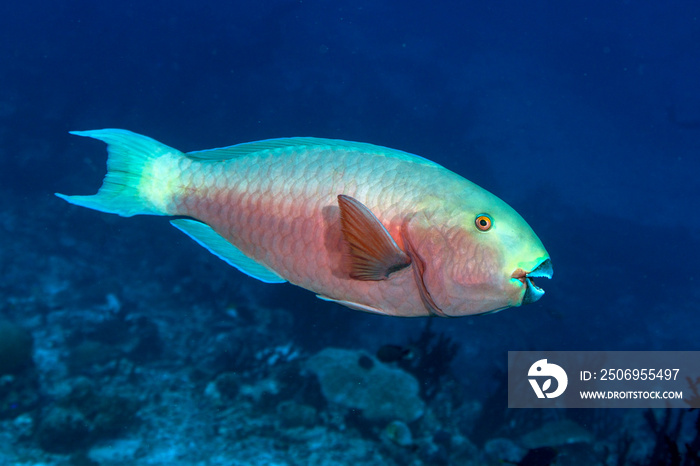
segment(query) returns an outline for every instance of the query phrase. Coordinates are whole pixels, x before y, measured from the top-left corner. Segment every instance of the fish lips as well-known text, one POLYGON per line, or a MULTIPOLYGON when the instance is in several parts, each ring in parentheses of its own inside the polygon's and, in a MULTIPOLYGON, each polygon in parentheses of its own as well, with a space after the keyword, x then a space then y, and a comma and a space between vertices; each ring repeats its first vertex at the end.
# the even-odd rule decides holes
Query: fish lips
POLYGON ((531 271, 527 272, 519 268, 511 276, 511 278, 521 281, 526 287, 525 293, 523 297, 522 304, 526 304, 534 302, 541 298, 545 293, 543 289, 534 284, 533 278, 540 277, 551 279, 553 274, 551 259, 548 258, 544 260, 531 271))

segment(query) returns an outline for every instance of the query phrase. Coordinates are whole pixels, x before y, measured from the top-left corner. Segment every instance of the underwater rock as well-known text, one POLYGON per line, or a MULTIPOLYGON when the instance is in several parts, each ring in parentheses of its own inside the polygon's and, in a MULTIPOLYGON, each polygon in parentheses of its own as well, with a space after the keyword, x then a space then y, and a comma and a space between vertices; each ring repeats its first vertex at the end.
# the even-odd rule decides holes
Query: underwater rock
POLYGON ((472 465, 479 466, 487 464, 483 455, 479 448, 466 437, 459 435, 455 435, 451 437, 451 446, 449 451, 450 459, 449 464, 461 465, 468 466, 472 465))
POLYGON ((316 425, 318 417, 316 409, 311 406, 293 401, 282 401, 277 407, 277 413, 284 427, 312 427, 316 425))
MULTIPOLYGON (((100 321, 84 323, 82 328, 74 330, 70 336, 69 341, 71 348, 70 357, 68 361, 71 372, 77 374, 84 373, 92 369, 104 367, 123 357, 138 363, 148 362, 159 357, 162 352, 163 345, 158 328, 155 323, 143 316, 132 316, 117 315, 100 321)), ((107 306, 118 306, 116 303, 107 306)))
POLYGON ((42 449, 48 452, 57 453, 69 453, 78 449, 84 446, 90 433, 90 426, 88 421, 79 410, 72 408, 53 406, 43 415, 37 430, 37 440, 42 449))
POLYGON ((139 409, 139 402, 133 399, 117 395, 106 396, 100 394, 100 400, 96 411, 91 420, 94 426, 95 434, 101 436, 110 437, 124 432, 129 427, 137 421, 136 414, 139 409))
POLYGON ((226 372, 219 375, 216 379, 209 383, 207 385, 203 394, 208 398, 217 406, 222 406, 230 404, 234 401, 238 394, 242 383, 241 378, 238 374, 226 372))
POLYGON ((145 362, 157 359, 162 353, 164 345, 158 326, 152 321, 143 316, 139 316, 131 321, 130 329, 130 339, 127 343, 126 351, 130 359, 137 362, 145 362))
POLYGON ((269 345, 269 340, 266 335, 249 326, 231 330, 227 330, 209 335, 202 335, 192 351, 191 356, 198 370, 211 376, 222 373, 244 373, 254 370, 258 366, 262 366, 256 358, 258 352, 269 345))
POLYGON ((484 448, 484 452, 488 458, 500 462, 516 464, 524 457, 528 450, 522 448, 509 439, 503 438, 493 438, 485 443, 484 448))
POLYGON ((13 418, 33 409, 39 404, 40 398, 37 375, 35 371, 26 371, 19 375, 14 375, 8 374, 0 376, 0 419, 13 418))
POLYGON ((141 448, 143 443, 141 439, 118 439, 108 443, 97 445, 91 448, 87 455, 88 458, 98 464, 133 464, 136 458, 137 451, 141 448))
POLYGON ((0 319, 0 375, 11 374, 15 374, 19 372, 32 363, 32 351, 33 343, 31 335, 23 328, 6 320, 0 319))
POLYGON ((139 401, 119 395, 109 394, 97 389, 89 379, 81 377, 76 379, 70 394, 60 401, 59 405, 73 407, 80 411, 90 424, 95 436, 109 436, 123 431, 136 420, 136 413, 139 408, 139 401))
POLYGON ((281 387, 279 381, 273 377, 268 377, 263 379, 257 380, 252 383, 245 383, 240 386, 240 394, 241 396, 250 400, 257 404, 261 403, 265 405, 265 402, 279 394, 281 387))
POLYGON ((433 444, 438 446, 447 450, 451 449, 453 441, 451 434, 445 430, 439 429, 433 434, 432 439, 433 444))
POLYGON ((71 374, 79 374, 88 372, 92 369, 113 365, 120 357, 120 351, 115 347, 110 345, 106 345, 100 342, 91 340, 85 340, 70 349, 69 356, 66 362, 69 370, 71 374))
POLYGON ((548 446, 557 446, 578 443, 589 443, 593 441, 593 434, 588 431, 578 424, 568 419, 563 419, 545 424, 536 430, 524 435, 521 439, 522 445, 529 449, 531 449, 548 446))
POLYGON ((413 445, 413 437, 410 429, 404 422, 398 421, 392 421, 384 428, 384 435, 395 444, 404 447, 409 447, 413 445))
POLYGON ((73 386, 69 394, 59 400, 44 413, 40 418, 37 429, 37 439, 41 447, 48 452, 61 453, 69 453, 85 447, 101 439, 124 433, 136 420, 136 414, 139 408, 139 401, 119 395, 108 394, 105 390, 98 390, 92 381, 83 377, 73 380, 73 386))
POLYGON ((419 386, 417 380, 411 375, 404 371, 387 365, 364 352, 332 348, 327 348, 316 354, 307 361, 307 368, 319 378, 322 392, 327 401, 349 408, 361 410, 363 417, 371 421, 398 421, 409 422, 416 420, 423 414, 425 405, 419 394, 419 386), (368 358, 373 364, 367 363, 368 358))
POLYGON ((242 400, 246 400, 253 403, 256 407, 264 409, 270 407, 275 408, 281 388, 280 382, 274 376, 258 379, 251 379, 232 372, 221 373, 215 380, 208 383, 204 391, 204 395, 216 406, 228 406, 242 400))

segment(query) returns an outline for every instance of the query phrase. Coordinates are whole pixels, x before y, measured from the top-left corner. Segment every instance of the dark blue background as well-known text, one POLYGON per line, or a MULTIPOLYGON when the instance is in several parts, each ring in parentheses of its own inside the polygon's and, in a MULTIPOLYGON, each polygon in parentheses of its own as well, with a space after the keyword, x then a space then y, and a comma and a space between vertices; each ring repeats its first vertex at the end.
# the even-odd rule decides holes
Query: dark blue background
MULTIPOLYGON (((453 336, 462 346, 457 371, 478 378, 505 364, 506 350, 631 349, 698 350, 699 258, 700 86, 700 6, 692 1, 466 2, 317 1, 215 2, 29 2, 0 5, 0 190, 25 212, 51 210, 66 216, 65 224, 34 226, 46 254, 88 254, 95 267, 108 255, 127 250, 119 258, 126 270, 136 264, 155 271, 174 254, 182 261, 208 261, 200 281, 226 276, 226 289, 245 286, 271 307, 293 307, 299 323, 298 344, 360 345, 370 349, 387 342, 399 342, 421 330, 423 321, 371 316, 339 308, 289 286, 262 285, 223 265, 157 218, 122 219, 71 207, 51 193, 88 194, 98 187, 104 173, 104 146, 70 136, 66 131, 116 127, 143 133, 181 150, 205 149, 264 138, 306 135, 372 142, 416 153, 440 163, 502 197, 526 218, 548 249, 554 262, 554 280, 541 283, 548 294, 535 304, 486 317, 437 321, 436 328, 453 336), (77 238, 78 244, 58 246, 64 237, 77 238)), ((144 284, 126 277, 109 286, 126 289, 144 284)), ((189 274, 186 266, 170 273, 189 274)))

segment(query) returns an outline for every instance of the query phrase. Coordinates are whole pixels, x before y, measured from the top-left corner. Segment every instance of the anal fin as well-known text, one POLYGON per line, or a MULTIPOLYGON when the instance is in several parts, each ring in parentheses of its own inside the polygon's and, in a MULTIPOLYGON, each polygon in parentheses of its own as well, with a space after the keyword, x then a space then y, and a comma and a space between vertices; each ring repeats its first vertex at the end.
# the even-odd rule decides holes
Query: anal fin
POLYGON ((176 219, 169 222, 174 226, 185 233, 202 246, 209 250, 210 252, 242 272, 250 276, 266 283, 283 283, 287 281, 265 265, 249 257, 223 237, 217 233, 209 226, 204 223, 195 220, 187 219, 176 219))
POLYGON ((381 309, 374 307, 362 304, 344 300, 339 300, 335 299, 322 295, 315 295, 320 299, 324 301, 333 302, 347 307, 351 309, 372 313, 378 314, 387 315, 387 313, 381 309))

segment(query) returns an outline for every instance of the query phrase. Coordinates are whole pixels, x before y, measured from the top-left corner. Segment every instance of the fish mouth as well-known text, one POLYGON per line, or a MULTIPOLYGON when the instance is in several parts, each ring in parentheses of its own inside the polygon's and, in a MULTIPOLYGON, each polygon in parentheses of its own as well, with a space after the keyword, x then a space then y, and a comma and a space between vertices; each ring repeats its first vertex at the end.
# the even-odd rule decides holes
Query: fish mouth
POLYGON ((533 278, 540 277, 551 279, 553 272, 551 260, 552 259, 548 258, 538 264, 535 268, 528 272, 520 268, 517 269, 511 276, 512 279, 516 279, 526 285, 526 289, 522 300, 522 304, 526 304, 534 302, 540 299, 545 293, 543 289, 534 284, 533 278))

